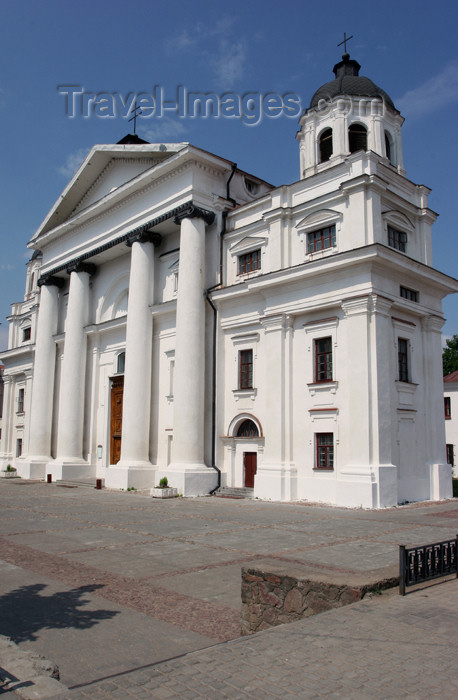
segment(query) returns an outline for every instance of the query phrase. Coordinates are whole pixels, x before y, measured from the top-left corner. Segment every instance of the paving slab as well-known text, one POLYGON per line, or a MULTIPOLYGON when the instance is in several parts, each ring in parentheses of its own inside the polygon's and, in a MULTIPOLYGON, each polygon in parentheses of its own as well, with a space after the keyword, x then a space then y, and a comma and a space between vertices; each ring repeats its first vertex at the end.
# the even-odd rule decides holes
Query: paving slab
MULTIPOLYGON (((22 649, 38 651, 60 665, 64 684, 85 686, 82 697, 109 697, 96 682, 109 675, 113 697, 153 697, 150 684, 157 679, 157 694, 168 692, 170 697, 247 697, 246 688, 252 687, 252 696, 266 697, 265 678, 272 677, 271 697, 282 697, 275 654, 279 647, 263 651, 270 664, 250 651, 250 664, 244 662, 251 640, 236 648, 239 676, 235 682, 229 664, 221 677, 220 653, 204 662, 210 664, 207 690, 195 676, 190 680, 186 661, 178 695, 172 677, 149 671, 159 661, 236 638, 240 635, 240 567, 263 565, 281 570, 294 568, 322 580, 371 580, 375 576, 397 575, 398 543, 437 541, 458 531, 458 501, 412 506, 373 512, 303 504, 286 504, 211 498, 156 500, 142 494, 99 491, 79 487, 67 489, 45 484, 5 480, 0 483, 0 633, 9 633, 22 649), (263 672, 252 678, 250 667, 261 668, 263 672)), ((321 654, 323 638, 313 636, 307 643, 321 654)), ((291 678, 291 697, 295 697, 302 680, 291 678)), ((311 679, 321 678, 317 670, 310 668, 311 679)), ((280 672, 288 679, 288 663, 280 672)), ((344 693, 345 685, 332 691, 344 693)))

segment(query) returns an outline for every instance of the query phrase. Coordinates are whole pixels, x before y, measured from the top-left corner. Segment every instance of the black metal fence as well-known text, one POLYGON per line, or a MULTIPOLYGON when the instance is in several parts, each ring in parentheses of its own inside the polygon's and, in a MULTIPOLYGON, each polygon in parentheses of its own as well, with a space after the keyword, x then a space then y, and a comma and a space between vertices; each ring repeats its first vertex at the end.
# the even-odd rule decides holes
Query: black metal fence
POLYGON ((444 576, 454 574, 458 577, 458 534, 455 539, 441 542, 408 548, 401 544, 399 550, 400 572, 400 595, 405 595, 406 587, 444 576))

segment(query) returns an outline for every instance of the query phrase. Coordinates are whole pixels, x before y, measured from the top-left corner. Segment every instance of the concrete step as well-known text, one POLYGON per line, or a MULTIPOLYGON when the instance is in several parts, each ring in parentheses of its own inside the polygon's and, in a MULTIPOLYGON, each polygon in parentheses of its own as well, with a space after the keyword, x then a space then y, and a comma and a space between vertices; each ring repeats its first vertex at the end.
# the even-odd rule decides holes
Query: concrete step
MULTIPOLYGON (((72 487, 96 488, 96 479, 94 478, 75 479, 70 480, 57 480, 54 482, 56 485, 70 488, 72 487)), ((104 478, 102 481, 102 488, 104 485, 104 478)))
POLYGON ((251 499, 253 498, 254 490, 253 488, 239 487, 221 487, 213 494, 218 497, 235 498, 246 498, 251 499))

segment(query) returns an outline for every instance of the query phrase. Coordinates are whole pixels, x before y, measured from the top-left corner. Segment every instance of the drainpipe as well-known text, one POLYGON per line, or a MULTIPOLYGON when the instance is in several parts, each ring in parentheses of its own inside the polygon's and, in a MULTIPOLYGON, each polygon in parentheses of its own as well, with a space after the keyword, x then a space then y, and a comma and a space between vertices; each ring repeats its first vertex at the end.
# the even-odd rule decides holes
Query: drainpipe
MULTIPOLYGON (((216 364, 217 354, 216 350, 217 334, 217 310, 210 297, 210 293, 216 287, 213 287, 206 290, 206 299, 210 306, 213 312, 212 351, 212 434, 211 457, 212 466, 217 472, 218 478, 216 487, 209 492, 211 496, 221 485, 221 471, 216 464, 216 373, 217 369, 216 364)), ((222 228, 220 234, 220 256, 219 275, 220 285, 222 284, 223 276, 223 244, 222 246, 223 237, 226 232, 226 223, 228 210, 222 211, 222 228)), ((233 208, 238 204, 230 195, 230 183, 234 175, 237 168, 237 164, 232 162, 231 173, 226 184, 226 199, 231 203, 233 208)))
POLYGON ((221 485, 221 471, 216 464, 216 382, 216 351, 217 329, 217 310, 209 295, 211 288, 206 291, 206 299, 212 309, 213 313, 212 349, 212 401, 211 410, 212 416, 211 423, 212 429, 211 460, 212 468, 217 471, 217 486, 209 492, 211 496, 221 485))

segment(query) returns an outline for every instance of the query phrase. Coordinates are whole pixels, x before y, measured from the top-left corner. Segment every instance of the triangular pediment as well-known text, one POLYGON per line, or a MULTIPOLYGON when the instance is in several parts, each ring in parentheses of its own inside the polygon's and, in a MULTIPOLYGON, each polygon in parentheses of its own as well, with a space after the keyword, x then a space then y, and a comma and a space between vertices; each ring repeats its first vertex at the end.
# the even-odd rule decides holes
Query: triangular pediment
POLYGON ((148 158, 127 158, 123 159, 115 158, 111 159, 96 179, 89 187, 73 210, 72 215, 76 214, 115 190, 146 170, 160 162, 160 159, 148 158))
POLYGON ((230 249, 231 253, 237 253, 256 248, 266 244, 268 238, 259 236, 247 236, 233 245, 230 249))
POLYGON ((167 143, 169 144, 100 145, 94 146, 42 223, 33 237, 32 241, 38 240, 42 235, 64 223, 114 192, 185 148, 188 143, 167 143))

